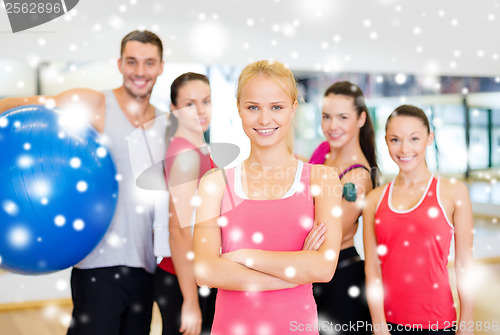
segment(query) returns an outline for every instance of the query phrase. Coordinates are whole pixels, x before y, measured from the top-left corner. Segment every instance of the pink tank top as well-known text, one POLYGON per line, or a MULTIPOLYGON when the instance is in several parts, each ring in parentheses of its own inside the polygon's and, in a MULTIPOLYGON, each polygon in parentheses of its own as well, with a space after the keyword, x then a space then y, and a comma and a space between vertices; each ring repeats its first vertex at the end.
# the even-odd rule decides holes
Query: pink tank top
MULTIPOLYGON (((211 159, 209 154, 205 154, 200 151, 200 149, 195 146, 190 142, 188 140, 181 137, 172 137, 171 141, 169 145, 166 153, 165 164, 165 178, 168 184, 168 176, 170 173, 171 168, 176 157, 183 152, 190 150, 194 150, 199 156, 200 160, 199 174, 198 178, 198 182, 205 173, 209 170, 215 166, 211 159)), ((168 272, 172 274, 176 274, 172 259, 171 257, 164 257, 158 266, 163 270, 168 272)))
POLYGON ((393 186, 394 182, 390 182, 386 187, 377 207, 375 215, 375 230, 378 246, 378 252, 381 265, 385 296, 384 301, 386 318, 388 322, 413 326, 417 324, 422 325, 422 329, 427 329, 438 324, 438 330, 449 326, 457 319, 449 282, 447 266, 451 240, 454 232, 454 228, 447 218, 439 199, 439 180, 432 175, 421 199, 413 208, 403 211, 398 211, 392 208, 391 203, 393 186))
MULTIPOLYGON (((222 249, 223 253, 245 248, 278 251, 300 251, 312 226, 314 218, 314 206, 309 187, 310 164, 304 163, 300 180, 300 185, 292 195, 281 199, 271 200, 260 200, 242 199, 234 190, 235 168, 226 170, 228 184, 222 201, 221 213, 227 220, 227 224, 221 227, 222 249)), ((318 334, 317 328, 318 322, 317 309, 312 290, 312 283, 288 289, 258 292, 243 292, 218 289, 215 314, 211 335, 260 334, 318 334), (310 330, 299 333, 299 329, 310 330)))

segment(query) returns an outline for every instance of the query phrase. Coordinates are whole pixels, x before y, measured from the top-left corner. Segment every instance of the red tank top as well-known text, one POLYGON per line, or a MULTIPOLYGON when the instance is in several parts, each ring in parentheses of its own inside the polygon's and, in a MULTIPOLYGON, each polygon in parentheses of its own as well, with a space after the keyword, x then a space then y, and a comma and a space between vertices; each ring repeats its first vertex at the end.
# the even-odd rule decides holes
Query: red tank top
MULTIPOLYGON (((181 153, 188 150, 193 150, 199 154, 200 160, 200 168, 199 173, 198 182, 205 173, 210 169, 215 167, 215 165, 208 154, 203 153, 189 141, 183 138, 179 137, 173 137, 168 147, 166 155, 165 164, 165 177, 168 186, 168 176, 170 173, 171 168, 176 157, 181 153)), ((168 273, 176 274, 173 263, 171 257, 164 257, 158 266, 165 271, 170 272, 168 273)))
POLYGON ((375 217, 375 230, 378 246, 378 252, 381 265, 384 294, 385 315, 388 322, 413 326, 417 324, 422 325, 422 329, 428 329, 438 323, 439 330, 450 326, 450 322, 456 321, 456 314, 449 282, 447 266, 451 240, 453 236, 454 228, 447 218, 439 199, 439 180, 432 175, 420 200, 413 208, 403 211, 396 210, 391 206, 392 192, 394 182, 390 182, 385 188, 376 210, 375 217))

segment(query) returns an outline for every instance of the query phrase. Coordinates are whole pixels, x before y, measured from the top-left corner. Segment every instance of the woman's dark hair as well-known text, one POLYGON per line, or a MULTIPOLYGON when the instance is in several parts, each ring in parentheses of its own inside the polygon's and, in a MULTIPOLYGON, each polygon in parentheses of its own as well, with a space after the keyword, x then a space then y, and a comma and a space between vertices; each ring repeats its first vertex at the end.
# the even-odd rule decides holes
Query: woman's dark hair
POLYGON ((354 102, 354 105, 357 111, 358 117, 364 112, 366 116, 366 120, 363 126, 361 127, 359 135, 359 142, 363 153, 368 161, 370 168, 370 174, 373 187, 378 186, 379 167, 378 169, 375 141, 375 133, 373 124, 365 102, 364 95, 361 89, 356 85, 347 81, 334 83, 327 89, 324 95, 326 97, 331 94, 352 97, 354 102))
POLYGON ((430 126, 429 121, 424 111, 421 109, 415 106, 411 105, 402 105, 398 107, 397 107, 389 116, 386 123, 386 130, 387 132, 387 127, 390 121, 393 117, 402 116, 414 117, 422 121, 422 122, 426 128, 428 133, 430 133, 430 126))
MULTIPOLYGON (((210 84, 208 77, 202 74, 190 72, 181 75, 176 78, 172 83, 170 89, 171 89, 170 94, 171 102, 175 107, 177 104, 178 93, 180 88, 190 81, 197 80, 204 82, 208 85, 210 84)), ((170 112, 169 120, 166 132, 166 144, 168 148, 168 146, 172 137, 178 129, 178 121, 174 114, 170 112)), ((205 136, 205 140, 207 141, 207 136, 205 136)))

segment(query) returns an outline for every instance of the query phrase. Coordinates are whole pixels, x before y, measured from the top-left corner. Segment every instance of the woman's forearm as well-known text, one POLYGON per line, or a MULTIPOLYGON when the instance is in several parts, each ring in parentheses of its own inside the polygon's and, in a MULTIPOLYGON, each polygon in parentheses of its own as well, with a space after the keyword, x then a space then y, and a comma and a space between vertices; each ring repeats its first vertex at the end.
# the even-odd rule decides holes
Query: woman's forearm
POLYGON ((189 227, 187 228, 180 228, 175 231, 170 231, 170 238, 169 238, 172 256, 172 261, 178 278, 181 291, 184 300, 198 301, 198 290, 195 279, 193 265, 192 257, 189 256, 193 254, 191 231, 189 227))
POLYGON ((283 289, 296 287, 298 285, 288 281, 248 268, 242 265, 224 258, 218 257, 215 259, 195 259, 195 274, 198 285, 218 288, 227 290, 240 291, 266 291, 283 289))
POLYGON ((382 332, 375 332, 375 334, 386 334, 387 329, 387 323, 384 310, 384 292, 382 283, 381 278, 375 276, 371 276, 367 275, 366 282, 367 300, 374 329, 378 329, 382 332))
POLYGON ((317 282, 329 282, 333 276, 336 266, 338 253, 331 251, 319 251, 308 250, 288 252, 289 251, 270 251, 250 249, 242 249, 235 252, 223 255, 225 257, 249 268, 296 284, 303 284, 317 282))
POLYGON ((460 314, 459 321, 462 323, 467 324, 473 320, 474 290, 474 283, 473 279, 474 273, 474 266, 472 256, 468 257, 464 257, 464 259, 457 259, 455 263, 455 267, 457 282, 457 291, 460 303, 460 314))

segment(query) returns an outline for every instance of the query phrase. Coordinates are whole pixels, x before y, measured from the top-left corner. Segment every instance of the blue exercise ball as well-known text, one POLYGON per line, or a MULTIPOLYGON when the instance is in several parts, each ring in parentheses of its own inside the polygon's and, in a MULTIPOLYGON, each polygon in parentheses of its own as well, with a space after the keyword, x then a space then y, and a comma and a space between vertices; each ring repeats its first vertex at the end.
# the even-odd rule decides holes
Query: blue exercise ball
POLYGON ((11 109, 0 116, 0 146, 1 150, 0 171, 0 268, 16 273, 25 274, 42 274, 64 269, 77 263, 92 251, 103 237, 112 219, 117 200, 118 186, 116 179, 116 171, 112 158, 106 148, 100 142, 100 136, 92 126, 68 112, 62 112, 37 105, 31 105, 11 109))

